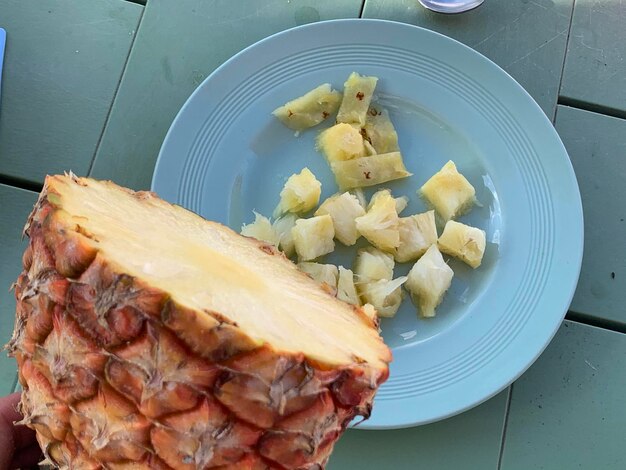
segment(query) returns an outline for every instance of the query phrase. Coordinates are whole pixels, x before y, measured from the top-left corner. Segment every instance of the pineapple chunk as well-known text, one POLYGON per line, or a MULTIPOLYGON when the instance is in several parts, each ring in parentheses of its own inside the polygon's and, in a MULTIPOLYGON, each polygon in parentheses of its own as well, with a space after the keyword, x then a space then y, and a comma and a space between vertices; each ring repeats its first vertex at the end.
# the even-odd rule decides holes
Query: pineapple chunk
POLYGON ((414 302, 419 308, 422 317, 434 317, 436 308, 440 303, 445 293, 449 289, 454 274, 452 270, 445 262, 436 245, 432 244, 425 253, 414 265, 408 275, 406 286, 414 302))
POLYGON ((240 233, 245 236, 252 237, 271 244, 277 246, 279 241, 278 236, 270 220, 266 217, 254 211, 255 219, 253 223, 243 225, 240 233))
POLYGON ((385 251, 391 251, 398 247, 399 243, 399 226, 395 200, 388 191, 378 192, 378 196, 374 198, 366 214, 356 219, 356 226, 358 231, 371 243, 378 248, 385 251))
POLYGON ((365 209, 366 209, 368 205, 366 199, 364 192, 362 188, 355 188, 350 191, 351 195, 352 194, 357 198, 361 206, 365 209))
POLYGON ((356 257, 354 269, 359 285, 378 280, 389 280, 393 278, 394 261, 393 257, 389 254, 372 247, 367 247, 359 250, 356 257))
POLYGON ((468 211, 475 202, 475 189, 464 176, 457 171, 456 165, 452 161, 448 161, 441 170, 431 177, 420 189, 421 195, 429 202, 445 221, 452 219, 468 211))
POLYGON ((486 235, 483 230, 450 220, 446 224, 442 234, 438 241, 439 248, 442 252, 455 257, 463 261, 474 269, 480 266, 485 251, 486 243, 486 235))
POLYGON ((417 260, 433 244, 437 242, 437 232, 434 211, 431 211, 399 219, 399 229, 400 243, 394 254, 396 262, 405 262, 417 260))
POLYGON ((337 122, 344 123, 352 123, 357 124, 361 127, 365 125, 368 108, 369 108, 378 79, 377 77, 362 76, 355 72, 353 72, 344 84, 344 89, 343 98, 337 116, 337 122))
POLYGON ((298 219, 291 231, 296 252, 301 261, 307 261, 312 260, 329 253, 333 251, 335 247, 333 239, 334 237, 334 229, 332 219, 329 215, 322 215, 306 219, 298 219))
POLYGON ((365 302, 373 305, 377 311, 379 316, 384 317, 394 317, 402 301, 402 293, 401 286, 409 279, 405 276, 392 280, 387 280, 383 279, 367 283, 361 286, 361 298, 365 302))
POLYGON ((336 292, 339 275, 337 266, 330 264, 323 264, 311 262, 302 262, 297 265, 300 270, 310 275, 313 279, 321 284, 325 284, 333 290, 333 292, 336 292))
POLYGON ((364 126, 364 130, 366 135, 365 139, 370 143, 377 153, 381 154, 398 151, 399 150, 397 133, 389 117, 388 111, 377 106, 371 106, 367 113, 366 122, 364 126))
MULTIPOLYGON (((399 214, 407 207, 409 200, 408 196, 400 196, 395 199, 396 212, 399 214)), ((368 209, 372 207, 377 198, 387 194, 391 195, 391 191, 388 189, 382 189, 373 194, 368 205, 368 209)))
POLYGON ((342 266, 338 266, 337 298, 346 302, 356 305, 360 305, 360 301, 356 290, 353 271, 347 269, 342 266))
POLYGON ((355 196, 347 192, 341 194, 332 196, 325 200, 315 212, 315 216, 327 214, 332 217, 335 233, 335 238, 345 245, 350 246, 355 244, 360 235, 357 230, 355 219, 365 214, 365 211, 355 196))
POLYGON ((343 123, 339 123, 320 133, 317 139, 317 147, 325 156, 329 163, 343 161, 365 156, 366 152, 364 141, 359 129, 349 124, 343 123))
POLYGON ((273 227, 276 233, 279 247, 285 254, 287 257, 291 257, 295 251, 294 243, 291 231, 295 224, 298 217, 295 214, 289 213, 273 222, 273 227))
POLYGON ((330 84, 326 83, 321 85, 302 96, 293 100, 274 110, 272 114, 278 118, 282 123, 291 129, 299 131, 315 126, 337 111, 341 102, 342 95, 340 92, 332 90, 330 84))
POLYGON ((336 161, 331 163, 331 168, 335 176, 337 184, 343 189, 347 189, 371 186, 407 177, 413 175, 406 168, 403 162, 400 152, 390 152, 392 153, 380 154, 343 161, 336 161))
POLYGON ((305 167, 300 173, 291 175, 286 182, 283 189, 280 194, 281 199, 274 213, 275 217, 285 212, 302 213, 306 212, 314 208, 318 204, 321 193, 321 184, 309 169, 305 167))

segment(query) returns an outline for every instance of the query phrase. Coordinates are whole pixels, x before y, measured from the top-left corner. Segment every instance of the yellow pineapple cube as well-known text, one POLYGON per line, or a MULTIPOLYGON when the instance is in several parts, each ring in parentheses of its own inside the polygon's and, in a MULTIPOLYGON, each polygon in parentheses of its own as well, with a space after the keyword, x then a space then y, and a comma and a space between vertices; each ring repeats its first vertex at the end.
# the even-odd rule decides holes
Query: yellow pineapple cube
POLYGON ((324 264, 312 262, 300 262, 297 266, 302 271, 306 273, 313 278, 313 279, 321 284, 326 284, 333 292, 337 292, 337 284, 339 275, 337 266, 330 264, 324 264))
POLYGON ((441 170, 431 177, 420 189, 421 194, 433 207, 445 221, 452 219, 468 211, 475 202, 475 189, 463 175, 459 173, 454 162, 448 161, 441 170))
POLYGON ((334 226, 336 239, 345 245, 350 246, 355 244, 360 235, 357 230, 355 219, 365 214, 365 211, 356 197, 348 192, 332 196, 325 200, 315 212, 315 216, 327 214, 331 216, 334 226))
POLYGON ((299 131, 315 126, 331 115, 336 113, 341 102, 342 96, 340 92, 332 90, 330 84, 326 83, 321 85, 302 96, 290 101, 284 105, 274 110, 272 114, 288 127, 294 130, 299 131))
POLYGON ((405 262, 417 260, 432 244, 437 243, 437 233, 434 210, 423 213, 401 218, 399 220, 399 229, 400 243, 394 254, 396 262, 405 262))
POLYGON ((243 225, 240 233, 245 236, 252 237, 257 239, 277 246, 279 240, 276 232, 270 220, 266 217, 254 211, 255 219, 253 223, 243 225))
POLYGON ((291 231, 298 217, 292 213, 288 213, 278 219, 273 223, 273 227, 276 233, 278 241, 278 247, 284 252, 287 257, 291 257, 295 252, 295 247, 291 231))
POLYGON ((352 123, 357 124, 361 127, 365 125, 366 121, 367 112, 371 102, 378 78, 371 76, 362 76, 355 72, 353 72, 344 84, 344 91, 342 101, 338 111, 337 122, 344 123, 352 123))
POLYGON ((373 247, 367 247, 358 250, 354 266, 354 270, 358 285, 364 284, 369 282, 383 279, 388 280, 392 279, 393 275, 393 271, 395 263, 392 255, 384 252, 373 247))
POLYGON ((450 220, 446 224, 443 232, 438 241, 439 248, 442 252, 459 259, 463 261, 474 269, 480 266, 485 251, 486 243, 486 235, 483 230, 450 220))
POLYGON ((399 150, 397 133, 389 117, 388 111, 378 106, 370 106, 366 118, 366 122, 364 126, 365 136, 366 141, 375 149, 375 152, 380 154, 398 151, 399 150))
MULTIPOLYGON (((410 199, 406 196, 401 196, 393 199, 395 200, 396 211, 399 215, 407 206, 410 199)), ((391 191, 388 189, 382 189, 377 191, 377 192, 373 194, 367 207, 369 210, 372 206, 379 197, 387 197, 387 195, 391 196, 391 191)))
POLYGON ((335 247, 333 239, 334 237, 334 229, 332 219, 329 215, 322 215, 306 219, 298 219, 295 224, 291 232, 293 239, 296 253, 301 261, 307 261, 312 260, 329 253, 333 251, 335 247))
POLYGON ((400 152, 390 152, 392 153, 380 154, 348 160, 331 162, 331 168, 335 176, 336 182, 341 189, 350 189, 371 186, 411 176, 412 174, 408 172, 405 166, 400 152))
POLYGON ((291 175, 286 182, 280 194, 280 201, 274 213, 275 217, 285 212, 300 213, 306 212, 314 208, 318 204, 321 193, 321 184, 310 170, 305 167, 300 173, 291 175))
POLYGON ((409 272, 406 287, 419 310, 422 317, 434 317, 436 308, 440 303, 444 295, 449 288, 454 274, 451 268, 447 265, 437 247, 434 243, 415 264, 409 272))
POLYGON ((356 226, 358 231, 373 245, 378 248, 385 251, 391 251, 398 247, 399 243, 399 226, 395 200, 388 191, 386 192, 379 192, 377 197, 374 198, 366 214, 356 219, 356 226))
POLYGON ((360 301, 357 292, 354 280, 354 274, 352 270, 344 268, 343 266, 338 266, 337 298, 346 302, 356 305, 360 305, 360 301))
POLYGON ((407 280, 407 276, 391 280, 387 280, 383 279, 366 283, 360 287, 361 297, 364 302, 373 305, 377 311, 379 316, 384 317, 394 317, 399 308, 403 298, 401 287, 407 280))
POLYGON ((343 161, 365 156, 366 152, 364 141, 359 129, 349 124, 343 123, 339 123, 320 133, 317 139, 317 147, 325 156, 329 163, 343 161))

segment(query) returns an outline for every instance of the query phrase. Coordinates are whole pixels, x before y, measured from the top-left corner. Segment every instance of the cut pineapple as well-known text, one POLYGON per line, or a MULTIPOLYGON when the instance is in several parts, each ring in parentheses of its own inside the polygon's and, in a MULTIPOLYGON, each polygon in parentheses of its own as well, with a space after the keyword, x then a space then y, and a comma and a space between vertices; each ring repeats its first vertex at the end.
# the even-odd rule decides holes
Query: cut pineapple
POLYGON ((431 177, 420 189, 421 194, 434 208, 445 221, 452 219, 461 215, 469 210, 475 202, 475 189, 463 175, 459 173, 454 162, 448 161, 441 170, 431 177))
POLYGON ((359 285, 378 280, 391 280, 393 276, 394 262, 393 256, 373 247, 367 247, 359 250, 355 259, 354 270, 359 285))
POLYGON ((334 237, 334 231, 332 219, 329 215, 322 215, 306 219, 298 219, 292 231, 292 235, 296 252, 297 252, 300 261, 307 261, 312 260, 329 253, 333 251, 335 247, 333 239, 334 237))
POLYGON ((384 317, 392 317, 397 313, 403 298, 401 287, 407 280, 407 277, 401 277, 393 280, 387 280, 383 279, 366 283, 360 287, 361 298, 366 303, 373 305, 377 311, 379 316, 384 317))
POLYGON ((434 317, 436 308, 440 303, 445 293, 449 289, 454 274, 452 270, 445 262, 436 245, 431 245, 421 258, 414 265, 408 275, 406 286, 414 302, 419 308, 422 317, 434 317))
POLYGON ((106 182, 68 176, 49 176, 24 231, 30 239, 15 287, 16 309, 15 331, 7 348, 18 364, 18 379, 23 388, 20 408, 27 426, 34 429, 51 467, 86 469, 295 469, 323 469, 336 441, 356 414, 368 418, 378 386, 388 378, 391 353, 366 313, 331 296, 266 243, 239 235, 226 227, 159 199, 152 193, 131 191, 106 182))
POLYGON ((298 217, 291 212, 276 220, 273 224, 273 228, 276 233, 279 248, 284 252, 286 256, 291 257, 295 252, 295 248, 293 238, 291 231, 295 224, 298 217))
POLYGON ((398 215, 396 211, 396 203, 389 191, 383 191, 376 194, 379 194, 372 202, 366 214, 356 219, 356 225, 357 229, 370 243, 384 251, 391 251, 398 247, 399 243, 399 232, 398 215))
POLYGON ((337 288, 339 272, 337 266, 330 264, 325 264, 310 262, 300 262, 297 266, 302 271, 310 275, 313 279, 321 284, 326 284, 331 289, 333 293, 337 293, 337 288))
POLYGON ((381 154, 398 151, 398 136, 386 110, 378 106, 370 106, 368 111, 364 128, 366 139, 372 146, 377 153, 381 154))
POLYGON ((350 189, 350 193, 354 195, 358 200, 361 206, 365 209, 366 209, 368 205, 366 199, 365 194, 362 188, 355 188, 351 190, 350 189))
POLYGON ((349 246, 354 245, 360 235, 357 230, 355 219, 365 214, 365 211, 356 197, 348 192, 332 196, 325 200, 315 212, 315 216, 327 214, 332 217, 335 233, 335 237, 343 244, 349 246))
POLYGON ((339 123, 320 133, 317 139, 317 147, 325 156, 329 163, 343 161, 365 156, 366 152, 364 141, 359 129, 349 124, 343 123, 339 123))
POLYGON ((367 303, 362 306, 362 310, 366 315, 366 316, 372 320, 376 321, 378 316, 376 309, 372 304, 367 303))
POLYGON ((294 130, 299 131, 315 126, 337 111, 341 102, 342 96, 340 92, 332 90, 330 84, 326 83, 321 85, 302 96, 293 100, 274 110, 272 114, 288 127, 294 130))
POLYGON ((279 238, 270 220, 266 217, 254 211, 255 219, 254 223, 244 224, 241 229, 241 234, 245 236, 252 237, 265 242, 278 246, 279 238))
POLYGON ((408 205, 409 200, 407 196, 403 196, 395 198, 396 207, 396 211, 399 215, 402 211, 404 211, 408 205))
POLYGON ((394 255, 397 262, 405 262, 417 260, 431 245, 437 242, 437 233, 434 210, 423 213, 399 219, 399 229, 400 243, 394 255))
POLYGON ((286 182, 283 189, 280 194, 281 199, 274 213, 275 217, 285 212, 300 213, 306 212, 314 208, 318 204, 321 193, 321 184, 310 170, 305 167, 300 173, 291 175, 286 182))
POLYGON ((442 252, 455 257, 463 261, 474 269, 480 266, 485 251, 486 243, 486 235, 483 230, 450 220, 446 224, 443 232, 438 241, 439 248, 442 252))
POLYGON ((337 122, 344 123, 353 123, 363 127, 366 123, 367 112, 371 102, 378 78, 374 77, 362 76, 355 72, 353 72, 344 84, 344 89, 343 98, 337 116, 337 122))
POLYGON ((403 162, 400 152, 390 152, 392 153, 374 155, 366 157, 356 158, 351 160, 331 162, 331 167, 336 179, 338 186, 342 189, 347 189, 371 186, 411 176, 412 174, 408 172, 403 162))
MULTIPOLYGON (((396 211, 399 215, 407 206, 410 199, 406 196, 401 196, 393 199, 395 200, 396 211)), ((391 191, 388 189, 382 189, 377 191, 377 192, 373 194, 367 207, 368 209, 372 207, 377 199, 382 196, 383 197, 387 197, 387 195, 391 196, 391 191)))
POLYGON ((356 305, 360 305, 359 297, 356 290, 353 271, 347 269, 342 266, 338 266, 337 298, 346 302, 356 305))

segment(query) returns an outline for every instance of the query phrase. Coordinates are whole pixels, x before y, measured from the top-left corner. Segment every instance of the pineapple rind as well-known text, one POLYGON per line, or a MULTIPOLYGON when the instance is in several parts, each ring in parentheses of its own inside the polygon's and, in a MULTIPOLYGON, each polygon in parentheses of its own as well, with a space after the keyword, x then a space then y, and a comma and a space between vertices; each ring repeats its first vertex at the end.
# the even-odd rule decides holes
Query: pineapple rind
POLYGON ((486 233, 480 229, 451 220, 446 223, 443 232, 438 241, 438 247, 442 252, 459 259, 475 269, 481 265, 486 245, 486 233))
POLYGON ((420 192, 421 196, 430 204, 445 221, 455 218, 469 211, 476 202, 475 193, 475 189, 463 175, 459 173, 453 161, 448 161, 439 172, 434 175, 421 187, 420 192))
POLYGON ((427 318, 436 316, 435 310, 442 300, 444 295, 449 288, 454 274, 451 268, 447 265, 438 249, 436 244, 433 244, 415 264, 409 272, 407 281, 405 286, 411 295, 414 302, 419 308, 420 315, 427 318))
POLYGON ((370 76, 362 76, 353 71, 344 84, 343 98, 337 114, 337 122, 344 123, 357 124, 362 127, 366 124, 366 120, 367 112, 371 102, 378 78, 370 76))
POLYGON ((301 131, 317 125, 330 116, 336 113, 341 102, 342 96, 340 92, 332 90, 330 84, 326 83, 319 86, 302 96, 288 102, 284 105, 274 110, 272 114, 278 118, 282 123, 291 129, 301 131))

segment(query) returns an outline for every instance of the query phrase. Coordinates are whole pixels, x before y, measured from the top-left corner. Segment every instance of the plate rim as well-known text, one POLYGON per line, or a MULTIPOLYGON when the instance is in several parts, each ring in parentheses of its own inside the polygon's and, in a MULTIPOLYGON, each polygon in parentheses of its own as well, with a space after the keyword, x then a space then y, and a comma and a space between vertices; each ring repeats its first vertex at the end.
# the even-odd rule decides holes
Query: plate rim
MULTIPOLYGON (((159 152, 152 177, 151 190, 157 191, 156 182, 159 169, 163 164, 165 149, 178 124, 197 94, 201 92, 213 78, 250 51, 264 43, 271 42, 299 31, 324 27, 329 24, 370 24, 384 24, 388 27, 419 30, 421 34, 428 34, 438 37, 438 41, 454 42, 454 47, 459 47, 467 54, 491 67, 495 73, 503 74, 507 81, 524 95, 524 99, 533 110, 532 121, 540 121, 537 125, 547 130, 560 152, 558 159, 561 164, 565 164, 567 172, 566 179, 575 191, 577 197, 568 203, 574 206, 572 210, 580 215, 574 243, 578 248, 572 264, 572 283, 561 289, 562 294, 559 298, 562 312, 559 316, 554 313, 554 324, 541 348, 537 350, 530 361, 514 374, 506 375, 507 379, 502 386, 493 390, 481 399, 470 403, 462 407, 458 407, 446 414, 441 414, 431 419, 404 419, 406 414, 397 414, 395 422, 378 424, 366 421, 356 428, 366 430, 398 429, 421 425, 445 419, 471 409, 493 397, 508 387, 524 373, 538 358, 552 341, 564 319, 575 293, 580 273, 584 248, 584 218, 580 190, 571 160, 565 147, 552 123, 531 95, 506 71, 485 56, 459 41, 432 30, 402 22, 377 19, 347 18, 349 19, 334 19, 301 25, 272 34, 244 48, 219 66, 198 85, 181 107, 169 128, 159 152)), ((395 399, 390 401, 397 403, 414 401, 414 396, 403 399, 395 399)))

